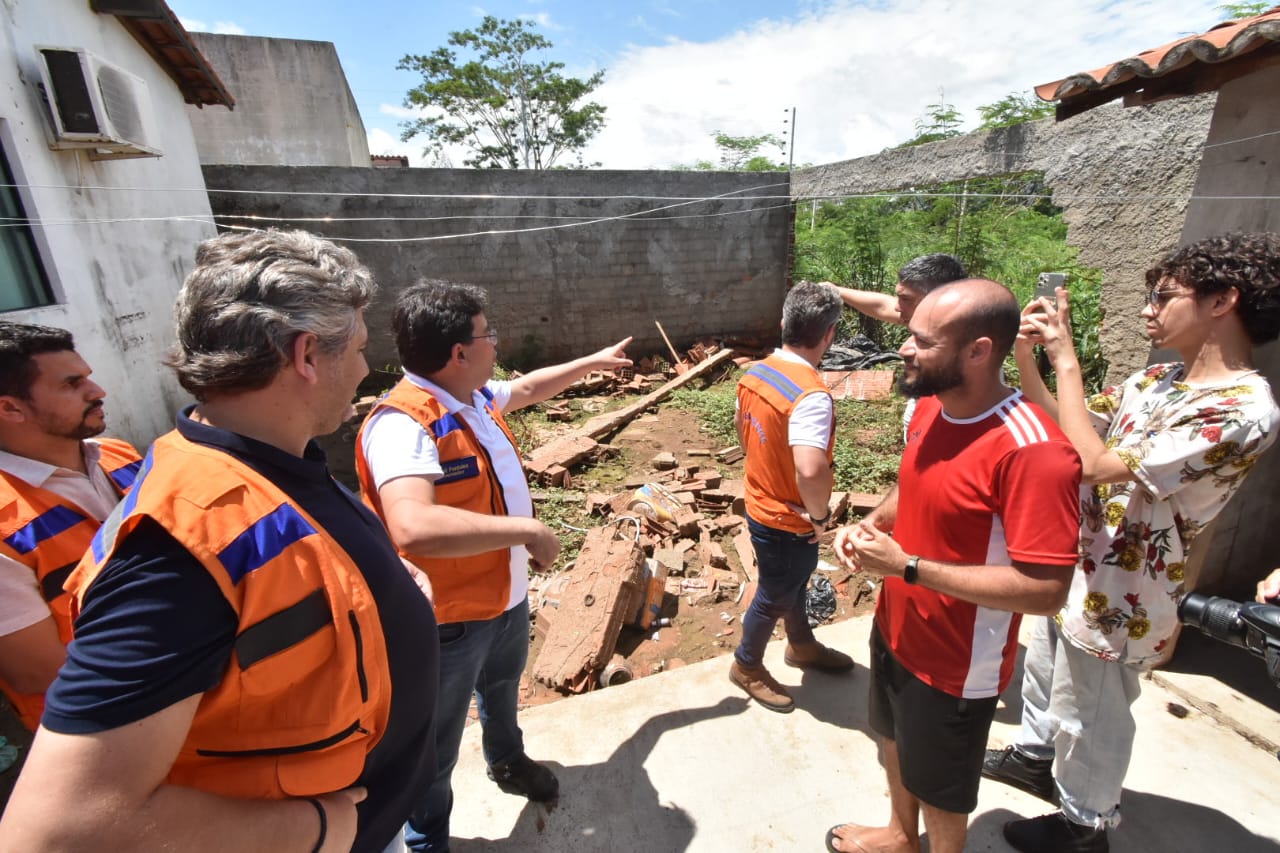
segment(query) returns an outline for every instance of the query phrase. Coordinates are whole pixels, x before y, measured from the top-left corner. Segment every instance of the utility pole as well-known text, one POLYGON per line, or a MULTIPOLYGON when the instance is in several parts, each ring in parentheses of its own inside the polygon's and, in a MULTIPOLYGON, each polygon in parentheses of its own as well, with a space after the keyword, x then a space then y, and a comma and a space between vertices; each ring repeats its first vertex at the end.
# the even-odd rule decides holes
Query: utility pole
POLYGON ((797 108, 793 107, 789 109, 790 119, 784 119, 784 125, 789 125, 788 160, 788 164, 787 171, 792 171, 794 160, 794 148, 796 109, 797 108))

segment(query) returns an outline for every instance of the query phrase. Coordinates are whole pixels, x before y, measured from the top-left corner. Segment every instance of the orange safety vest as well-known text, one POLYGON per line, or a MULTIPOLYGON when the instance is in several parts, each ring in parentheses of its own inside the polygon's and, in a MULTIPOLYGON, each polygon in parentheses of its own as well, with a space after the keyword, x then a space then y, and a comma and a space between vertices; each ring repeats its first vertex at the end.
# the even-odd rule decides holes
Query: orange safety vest
MULTIPOLYGON (((507 516, 506 502, 490 456, 463 418, 451 413, 428 392, 404 378, 375 405, 368 418, 382 408, 393 408, 413 417, 435 442, 443 474, 432 483, 437 504, 495 516, 507 516)), ((427 574, 434 591, 437 619, 440 624, 496 618, 506 611, 511 593, 510 548, 505 548, 462 557, 432 558, 400 551, 400 555, 427 574)), ((369 422, 367 417, 356 440, 356 467, 364 501, 386 522, 381 503, 363 449, 363 434, 369 422)), ((486 400, 486 408, 515 448, 515 440, 487 388, 480 389, 486 400)))
MULTIPOLYGON (((800 534, 812 532, 813 526, 788 507, 787 503, 803 505, 797 484, 793 453, 788 441, 789 418, 796 405, 806 396, 816 393, 830 394, 814 367, 772 355, 753 365, 739 381, 737 393, 739 416, 743 422, 745 461, 745 501, 748 513, 754 520, 767 526, 800 534)), ((830 464, 833 460, 834 428, 825 451, 830 464)))
POLYGON ((266 799, 319 795, 350 787, 362 773, 367 755, 382 737, 390 714, 391 687, 385 642, 376 602, 356 563, 319 524, 270 481, 228 453, 188 441, 175 431, 156 439, 134 488, 103 525, 67 584, 77 613, 93 581, 117 548, 144 517, 156 521, 205 567, 238 618, 237 634, 222 682, 201 696, 190 730, 165 781, 225 796, 266 799))
MULTIPOLYGON (((100 522, 89 512, 45 488, 33 486, 21 479, 0 471, 0 552, 32 569, 41 593, 47 603, 63 645, 69 644, 72 635, 71 598, 62 586, 88 548, 100 522)), ((122 496, 131 488, 141 465, 141 458, 133 447, 123 440, 105 438, 97 440, 100 450, 99 465, 122 496)), ((18 693, 1 677, 0 687, 13 705, 23 723, 32 731, 38 726, 44 705, 44 693, 18 693)))

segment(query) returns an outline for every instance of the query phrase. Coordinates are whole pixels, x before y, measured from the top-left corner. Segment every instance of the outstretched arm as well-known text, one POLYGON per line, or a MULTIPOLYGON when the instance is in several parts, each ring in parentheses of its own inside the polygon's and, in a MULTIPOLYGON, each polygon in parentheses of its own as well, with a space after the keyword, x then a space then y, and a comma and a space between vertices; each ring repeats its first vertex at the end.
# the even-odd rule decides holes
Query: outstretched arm
POLYGON ((892 295, 871 291, 865 291, 837 286, 828 282, 822 283, 835 287, 845 305, 875 319, 894 324, 902 325, 903 321, 898 311, 896 298, 892 295))
POLYGON ((632 365, 632 360, 626 357, 625 349, 634 338, 628 337, 615 345, 607 347, 593 354, 567 362, 538 369, 517 379, 512 382, 510 400, 504 411, 512 411, 541 402, 558 394, 574 382, 594 370, 609 370, 632 365))

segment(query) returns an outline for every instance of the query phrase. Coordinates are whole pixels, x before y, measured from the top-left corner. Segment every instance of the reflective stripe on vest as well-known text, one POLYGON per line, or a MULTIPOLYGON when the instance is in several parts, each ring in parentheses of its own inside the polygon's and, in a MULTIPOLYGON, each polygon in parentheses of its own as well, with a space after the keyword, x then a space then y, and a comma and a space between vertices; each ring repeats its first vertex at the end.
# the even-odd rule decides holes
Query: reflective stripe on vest
MULTIPOLYGON (((88 547, 99 523, 91 514, 48 489, 31 485, 19 478, 0 474, 0 501, 5 519, 0 531, 0 552, 31 568, 41 595, 47 604, 62 643, 69 644, 72 634, 70 599, 62 588, 88 547)), ((132 446, 122 440, 105 438, 97 440, 100 467, 121 494, 128 490, 141 459, 132 446)), ((20 694, 1 678, 0 688, 10 699, 24 725, 34 731, 43 712, 44 694, 20 694)))
POLYGON ((319 524, 270 481, 228 453, 190 442, 174 431, 155 441, 132 491, 102 527, 92 549, 67 581, 78 606, 106 562, 145 517, 159 524, 202 564, 235 613, 239 626, 223 680, 203 694, 184 743, 166 781, 226 796, 269 798, 318 795, 351 786, 360 776, 366 757, 384 733, 390 710, 391 686, 385 645, 376 602, 357 564, 319 524))
MULTIPOLYGON (((437 503, 493 516, 507 516, 507 505, 489 453, 462 417, 453 414, 426 391, 404 378, 377 402, 363 424, 355 444, 356 467, 363 499, 386 523, 381 504, 363 448, 365 431, 373 415, 382 408, 392 408, 413 418, 433 438, 444 474, 433 482, 437 503)), ((508 607, 511 587, 510 548, 503 548, 465 557, 431 558, 400 551, 401 556, 426 573, 433 586, 437 618, 440 624, 491 619, 501 615, 508 607)), ((482 388, 486 409, 519 454, 516 443, 495 403, 491 390, 482 388)))
MULTIPOLYGON (((788 441, 790 416, 803 397, 816 393, 830 394, 813 366, 793 362, 774 354, 766 359, 751 366, 739 381, 738 394, 739 414, 746 422, 744 448, 747 454, 744 467, 745 493, 748 514, 755 520, 767 526, 799 534, 812 533, 812 526, 788 506, 803 504, 797 485, 793 451, 788 441)), ((826 450, 828 464, 834 459, 834 425, 826 450)))

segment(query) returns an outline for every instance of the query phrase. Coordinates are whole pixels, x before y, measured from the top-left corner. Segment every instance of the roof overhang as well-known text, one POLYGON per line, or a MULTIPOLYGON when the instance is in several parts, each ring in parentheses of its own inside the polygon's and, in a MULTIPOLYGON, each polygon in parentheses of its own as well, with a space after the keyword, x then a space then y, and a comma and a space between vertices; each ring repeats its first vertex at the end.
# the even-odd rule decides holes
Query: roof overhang
POLYGON ((90 8, 97 13, 114 15, 177 84, 186 102, 197 106, 218 105, 234 108, 235 101, 207 60, 198 50, 185 29, 163 0, 90 0, 90 8))
POLYGON ((1163 100, 1215 91, 1231 80, 1280 63, 1280 5, 1261 15, 1220 24, 1206 32, 1170 43, 1090 72, 1081 72, 1061 80, 1035 87, 1036 94, 1045 101, 1057 101, 1056 118, 1063 120, 1119 98, 1128 106, 1148 104, 1163 100))

